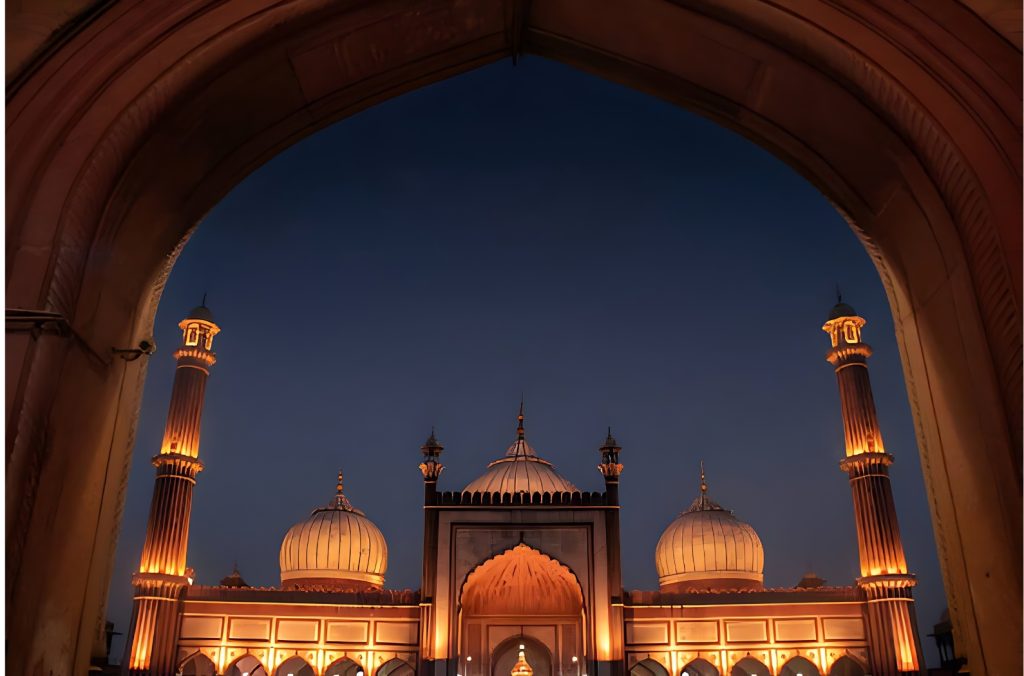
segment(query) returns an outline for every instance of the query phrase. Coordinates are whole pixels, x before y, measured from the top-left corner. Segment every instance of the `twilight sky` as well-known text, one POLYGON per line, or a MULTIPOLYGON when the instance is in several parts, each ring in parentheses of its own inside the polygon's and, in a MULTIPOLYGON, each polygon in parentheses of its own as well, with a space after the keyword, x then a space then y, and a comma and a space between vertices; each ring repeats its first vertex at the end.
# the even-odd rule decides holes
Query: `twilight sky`
POLYGON ((109 615, 120 632, 128 630, 131 575, 141 552, 154 474, 148 459, 158 450, 172 383, 179 321, 207 292, 221 330, 207 395, 189 551, 200 584, 215 584, 236 562, 250 585, 279 585, 277 551, 286 529, 332 498, 336 470, 345 469, 347 497, 381 528, 389 545, 388 588, 419 588, 422 544, 422 485, 419 447, 434 424, 445 449, 441 490, 460 490, 513 442, 519 395, 525 392, 527 437, 538 452, 583 490, 601 490, 597 451, 609 423, 621 445, 623 570, 626 589, 657 589, 653 552, 662 530, 698 493, 698 462, 705 460, 710 495, 756 529, 764 545, 766 586, 792 586, 809 567, 833 584, 851 584, 859 571, 849 483, 837 464, 844 453, 838 396, 821 325, 835 299, 835 283, 868 323, 864 337, 876 350, 870 366, 886 449, 897 457, 891 474, 909 565, 920 581, 915 595, 927 661, 937 661, 929 631, 946 605, 912 423, 888 303, 875 268, 850 228, 817 190, 780 161, 741 137, 678 107, 536 56, 516 65, 503 61, 381 104, 305 139, 249 176, 203 220, 170 276, 154 326, 159 351, 151 358, 110 596, 109 615))

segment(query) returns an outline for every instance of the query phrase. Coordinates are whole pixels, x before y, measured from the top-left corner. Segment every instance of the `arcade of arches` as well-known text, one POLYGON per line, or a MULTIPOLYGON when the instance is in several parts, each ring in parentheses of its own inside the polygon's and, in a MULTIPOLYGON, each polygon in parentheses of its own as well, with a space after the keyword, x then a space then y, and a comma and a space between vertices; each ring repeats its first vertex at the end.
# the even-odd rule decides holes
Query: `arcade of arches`
POLYGON ((7 669, 12 673, 83 673, 92 655, 104 652, 104 609, 146 361, 113 358, 112 348, 131 348, 149 336, 159 295, 174 258, 198 220, 247 173, 293 142, 376 102, 496 60, 538 53, 675 102, 742 133, 789 163, 826 194, 849 220, 875 261, 892 305, 957 645, 975 675, 1021 672, 1021 64, 1018 4, 985 1, 945 2, 650 0, 594 6, 583 0, 402 0, 356 3, 315 0, 185 0, 173 4, 26 0, 8 7, 7 308, 7 350, 7 669))

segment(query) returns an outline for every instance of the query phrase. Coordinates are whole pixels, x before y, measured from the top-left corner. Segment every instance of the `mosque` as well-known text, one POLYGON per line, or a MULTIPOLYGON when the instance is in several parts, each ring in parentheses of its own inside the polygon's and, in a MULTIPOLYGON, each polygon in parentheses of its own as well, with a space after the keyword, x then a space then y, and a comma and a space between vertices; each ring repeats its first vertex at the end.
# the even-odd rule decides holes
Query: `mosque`
MULTIPOLYGON (((763 587, 764 549, 754 529, 711 498, 703 472, 691 501, 664 531, 653 553, 660 589, 625 592, 621 579, 619 512, 620 447, 610 432, 597 454, 604 491, 581 491, 528 443, 521 409, 514 442, 463 490, 439 490, 443 447, 432 433, 421 448, 424 507, 423 575, 420 590, 389 590, 385 585, 389 552, 384 534, 345 496, 340 472, 334 497, 284 534, 280 550, 280 587, 253 588, 235 571, 216 586, 198 586, 186 560, 193 487, 203 466, 199 459, 200 423, 206 382, 215 360, 212 341, 220 330, 206 306, 197 307, 181 322, 182 344, 175 353, 177 368, 163 442, 155 458, 156 478, 141 563, 133 578, 134 604, 123 667, 131 675, 250 676, 707 676, 886 676, 923 672, 912 593, 916 578, 907 569, 887 470, 894 458, 884 450, 866 366, 872 349, 860 339, 865 320, 842 301, 832 309, 823 328, 832 343, 826 357, 836 370, 845 430, 845 456, 839 464, 849 478, 857 528, 861 576, 845 586, 830 586, 810 573, 789 589, 763 587)), ((673 515, 650 515, 668 522, 673 515)))

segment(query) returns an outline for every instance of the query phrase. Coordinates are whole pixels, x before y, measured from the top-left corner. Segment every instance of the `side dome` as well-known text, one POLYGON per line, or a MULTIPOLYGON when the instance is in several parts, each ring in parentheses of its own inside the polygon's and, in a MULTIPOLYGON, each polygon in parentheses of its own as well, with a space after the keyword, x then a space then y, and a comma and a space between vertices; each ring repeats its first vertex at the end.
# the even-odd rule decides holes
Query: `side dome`
POLYGON ((328 506, 314 510, 308 519, 293 526, 284 537, 279 556, 282 589, 311 589, 335 591, 366 591, 382 588, 387 567, 387 545, 382 533, 361 511, 353 507, 342 492, 342 473, 338 472, 337 495, 328 506))
POLYGON ((465 487, 464 492, 503 493, 534 493, 579 492, 578 488, 558 473, 550 462, 538 456, 534 449, 526 442, 523 424, 524 417, 521 406, 518 418, 517 437, 504 456, 488 464, 487 471, 465 487))
POLYGON ((762 543, 753 528, 708 498, 702 467, 700 496, 665 529, 657 545, 655 556, 661 590, 665 592, 681 592, 762 589, 764 557, 762 543))

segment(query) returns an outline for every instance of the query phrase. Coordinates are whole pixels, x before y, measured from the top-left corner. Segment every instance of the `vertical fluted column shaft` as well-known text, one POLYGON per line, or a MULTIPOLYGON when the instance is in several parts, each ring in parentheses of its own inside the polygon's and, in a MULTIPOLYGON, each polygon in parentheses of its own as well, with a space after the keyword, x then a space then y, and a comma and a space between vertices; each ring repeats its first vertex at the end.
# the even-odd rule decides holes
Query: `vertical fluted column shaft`
POLYGON ((195 476, 202 468, 201 462, 178 455, 162 454, 153 459, 157 472, 152 499, 145 543, 140 562, 139 572, 184 576, 186 571, 187 549, 195 476))
POLYGON ((129 676, 169 676, 176 671, 175 651, 180 600, 184 585, 173 579, 161 579, 157 576, 139 574, 134 577, 135 597, 133 603, 133 611, 125 662, 129 676))
POLYGON ((911 576, 891 576, 887 578, 878 577, 870 580, 862 578, 860 585, 867 595, 868 633, 872 637, 871 650, 872 673, 884 676, 920 672, 922 664, 919 658, 920 650, 912 590, 914 582, 911 576), (888 636, 890 640, 878 640, 888 636))
POLYGON ((177 631, 179 606, 191 574, 187 566, 187 550, 193 493, 196 477, 203 467, 199 459, 200 430, 206 383, 210 367, 216 362, 213 353, 198 346, 184 346, 175 352, 177 366, 164 435, 159 453, 153 458, 156 474, 145 539, 138 572, 133 577, 134 596, 133 613, 123 668, 132 676, 164 676, 175 673, 177 631))
POLYGON ((867 598, 867 625, 870 642, 871 672, 877 676, 894 676, 907 673, 920 673, 921 664, 912 594, 915 578, 908 572, 888 470, 894 459, 885 450, 878 422, 867 366, 871 348, 862 342, 839 341, 826 358, 835 366, 844 424, 846 456, 839 465, 849 476, 858 538, 861 576, 857 581, 867 598))
POLYGON ((866 361, 866 357, 870 355, 870 348, 866 345, 860 344, 864 352, 847 355, 836 370, 844 423, 846 451, 847 455, 862 453, 884 453, 884 448, 878 423, 866 361))
POLYGON ((161 453, 176 453, 197 458, 200 439, 201 420, 209 365, 190 353, 198 350, 183 349, 178 351, 179 362, 176 370, 163 441, 160 448, 161 453))
POLYGON ((840 466, 849 474, 859 544, 861 575, 865 577, 876 575, 907 574, 907 567, 887 468, 892 461, 892 456, 884 453, 866 453, 844 459, 840 466))
POLYGON ((183 347, 175 352, 177 365, 163 441, 159 453, 152 459, 157 470, 147 529, 147 534, 138 572, 181 576, 185 574, 188 536, 192 501, 192 493, 196 475, 203 469, 198 459, 202 411, 209 368, 216 362, 213 353, 198 347, 183 347))

